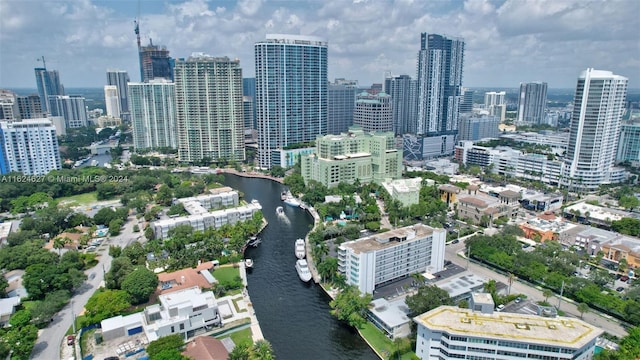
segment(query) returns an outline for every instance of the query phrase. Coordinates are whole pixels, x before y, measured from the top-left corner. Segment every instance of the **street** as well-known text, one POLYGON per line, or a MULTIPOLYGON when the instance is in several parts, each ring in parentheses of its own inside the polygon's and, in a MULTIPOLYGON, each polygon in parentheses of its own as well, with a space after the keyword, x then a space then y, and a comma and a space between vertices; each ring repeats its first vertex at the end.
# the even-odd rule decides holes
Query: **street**
MULTIPOLYGON (((493 279, 508 285, 508 278, 490 269, 467 260, 457 255, 460 252, 464 252, 465 246, 462 240, 459 243, 446 245, 445 258, 464 268, 468 266, 468 270, 477 275, 489 279, 493 279)), ((583 320, 588 323, 598 327, 611 334, 619 337, 623 337, 627 335, 626 330, 614 319, 610 319, 592 310, 583 314, 583 320)), ((541 290, 539 290, 519 281, 514 281, 511 288, 511 293, 518 293, 526 295, 527 298, 535 302, 545 300, 541 290)), ((577 309, 576 305, 563 298, 559 309, 565 312, 565 316, 580 318, 580 313, 577 309)), ((548 300, 550 304, 558 306, 558 296, 556 295, 548 300)))
MULTIPOLYGON (((94 267, 85 271, 88 277, 84 284, 79 288, 71 298, 71 302, 55 315, 52 324, 44 329, 40 330, 38 339, 31 353, 31 359, 60 359, 60 347, 67 331, 72 325, 72 318, 80 313, 83 309, 88 300, 99 287, 103 280, 105 272, 109 271, 113 259, 108 253, 108 249, 109 245, 117 245, 123 247, 134 241, 142 233, 133 233, 133 226, 138 223, 134 215, 130 215, 120 235, 109 239, 102 244, 101 249, 101 253, 98 264, 94 267)), ((80 354, 76 354, 78 359, 80 354)), ((78 327, 75 331, 79 331, 78 327)))

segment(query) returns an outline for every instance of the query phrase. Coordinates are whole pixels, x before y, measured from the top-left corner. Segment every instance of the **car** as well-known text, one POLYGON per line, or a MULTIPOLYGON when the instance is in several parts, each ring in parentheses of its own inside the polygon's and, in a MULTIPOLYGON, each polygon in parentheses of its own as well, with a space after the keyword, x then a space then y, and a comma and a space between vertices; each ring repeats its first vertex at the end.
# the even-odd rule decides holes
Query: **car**
POLYGON ((629 276, 623 275, 625 276, 620 277, 620 279, 618 280, 625 282, 629 280, 629 276))
POLYGON ((501 304, 497 306, 496 311, 502 311, 505 307, 505 305, 501 304))
POLYGON ((73 335, 68 335, 66 339, 67 341, 67 345, 69 346, 73 346, 75 343, 75 336, 73 335))
POLYGON ((454 240, 450 243, 455 244, 459 243, 459 239, 456 239, 454 240))
POLYGON ((616 289, 617 292, 621 292, 625 289, 623 287, 619 287, 617 288, 616 289))
POLYGON ((514 303, 520 303, 522 301, 521 297, 517 297, 514 301, 516 302, 514 303))

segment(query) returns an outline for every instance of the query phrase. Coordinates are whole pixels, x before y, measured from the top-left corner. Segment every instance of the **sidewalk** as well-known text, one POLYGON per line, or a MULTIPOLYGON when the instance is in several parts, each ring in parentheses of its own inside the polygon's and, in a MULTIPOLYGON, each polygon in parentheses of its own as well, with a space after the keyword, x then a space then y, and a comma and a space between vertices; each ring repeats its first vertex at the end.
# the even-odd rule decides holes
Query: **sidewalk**
MULTIPOLYGON (((243 300, 237 302, 239 309, 242 302, 248 312, 248 316, 251 321, 251 327, 252 337, 254 342, 261 340, 265 340, 262 332, 251 301, 248 293, 247 286, 248 285, 247 281, 246 270, 244 262, 239 262, 239 268, 240 276, 242 280, 244 287, 242 294, 243 300)), ((235 309, 232 310, 235 311, 235 309)))

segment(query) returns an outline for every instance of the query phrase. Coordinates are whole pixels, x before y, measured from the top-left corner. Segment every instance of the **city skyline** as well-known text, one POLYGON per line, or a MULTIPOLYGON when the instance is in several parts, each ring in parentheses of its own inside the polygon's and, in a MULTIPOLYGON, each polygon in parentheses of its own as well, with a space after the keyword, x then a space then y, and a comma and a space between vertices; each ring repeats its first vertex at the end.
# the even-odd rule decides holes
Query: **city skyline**
MULTIPOLYGON (((550 88, 573 88, 576 74, 586 68, 606 69, 629 78, 629 88, 640 88, 640 38, 635 30, 640 27, 640 2, 626 0, 614 2, 474 1, 459 2, 379 1, 356 0, 352 1, 215 1, 193 0, 162 3, 141 0, 139 20, 143 46, 150 42, 166 47, 174 58, 187 58, 193 51, 240 59, 245 77, 254 77, 253 45, 271 33, 296 34, 318 36, 328 41, 328 80, 338 77, 357 79, 360 85, 384 82, 384 72, 415 77, 420 32, 424 32, 462 38, 465 42, 465 65, 462 84, 467 87, 517 87, 520 82, 546 81, 550 88)), ((138 81, 139 64, 133 20, 138 16, 138 1, 89 0, 44 2, 7 0, 0 3, 0 86, 7 88, 33 88, 33 69, 43 65, 35 59, 44 56, 49 70, 58 70, 63 83, 70 88, 104 86, 104 70, 117 67, 133 75, 131 81, 138 81)))

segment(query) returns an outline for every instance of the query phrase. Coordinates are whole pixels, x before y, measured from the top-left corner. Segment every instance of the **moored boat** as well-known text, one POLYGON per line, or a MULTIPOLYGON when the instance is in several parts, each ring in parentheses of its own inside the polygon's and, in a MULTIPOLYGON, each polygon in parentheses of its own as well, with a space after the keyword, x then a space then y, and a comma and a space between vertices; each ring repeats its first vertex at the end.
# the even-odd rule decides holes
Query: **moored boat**
POLYGON ((248 268, 252 268, 253 266, 253 260, 249 258, 244 260, 245 264, 245 267, 248 268))
POLYGON ((300 259, 296 261, 296 263, 295 267, 299 277, 302 281, 307 282, 312 279, 312 275, 310 271, 307 263, 305 259, 300 259))
POLYGON ((284 200, 284 203, 290 206, 297 207, 298 207, 302 204, 295 198, 293 197, 289 197, 284 200))
POLYGON ((295 242, 295 254, 298 259, 302 259, 305 258, 306 253, 305 248, 305 241, 302 239, 297 239, 295 242))

